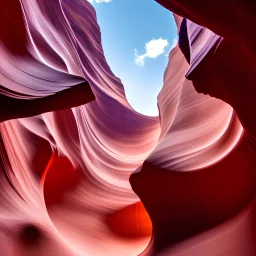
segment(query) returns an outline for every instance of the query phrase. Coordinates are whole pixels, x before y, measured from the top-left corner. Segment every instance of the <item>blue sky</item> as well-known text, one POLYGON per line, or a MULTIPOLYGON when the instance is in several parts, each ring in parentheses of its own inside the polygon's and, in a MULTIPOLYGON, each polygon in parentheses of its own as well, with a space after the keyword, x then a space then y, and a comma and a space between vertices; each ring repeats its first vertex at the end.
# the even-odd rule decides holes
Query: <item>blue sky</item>
POLYGON ((163 76, 168 60, 168 54, 173 45, 174 40, 177 39, 177 31, 175 23, 171 13, 158 4, 153 0, 89 0, 96 10, 98 22, 101 28, 103 48, 107 61, 115 75, 121 79, 125 88, 127 99, 134 109, 143 114, 154 116, 158 115, 157 104, 157 96, 163 84, 163 76))

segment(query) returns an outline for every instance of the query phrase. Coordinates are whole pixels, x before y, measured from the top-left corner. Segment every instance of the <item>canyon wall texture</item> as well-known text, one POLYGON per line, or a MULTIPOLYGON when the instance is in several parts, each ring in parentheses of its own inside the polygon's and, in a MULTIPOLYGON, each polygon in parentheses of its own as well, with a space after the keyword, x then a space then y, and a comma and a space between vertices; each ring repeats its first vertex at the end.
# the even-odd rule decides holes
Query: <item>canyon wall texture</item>
MULTIPOLYGON (((242 28, 252 20, 247 6, 237 1, 236 8, 241 8, 241 24, 233 23, 224 15, 227 7, 225 3, 218 17, 212 16, 202 0, 192 6, 186 1, 158 0, 162 5, 174 12, 180 44, 170 52, 168 65, 163 78, 163 87, 158 96, 159 117, 144 116, 134 110, 127 101, 121 81, 112 72, 104 56, 101 41, 101 35, 94 8, 87 0, 7 0, 0 5, 0 103, 1 174, 0 181, 0 235, 1 239, 0 256, 65 255, 98 256, 131 255, 215 255, 252 256, 256 254, 255 241, 255 205, 254 201, 256 156, 255 147, 254 96, 254 42, 242 28)), ((211 8, 220 8, 214 1, 211 8)))

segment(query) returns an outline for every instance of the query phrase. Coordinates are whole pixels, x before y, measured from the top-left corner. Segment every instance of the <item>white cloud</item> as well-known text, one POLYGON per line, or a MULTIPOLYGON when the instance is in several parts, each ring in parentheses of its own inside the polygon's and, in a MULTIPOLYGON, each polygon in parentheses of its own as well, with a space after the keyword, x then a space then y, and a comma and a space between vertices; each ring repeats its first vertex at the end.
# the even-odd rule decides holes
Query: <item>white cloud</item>
POLYGON ((169 51, 166 55, 167 56, 169 56, 170 53, 172 49, 173 49, 177 46, 178 42, 177 38, 173 39, 173 41, 171 47, 169 51))
POLYGON ((100 3, 107 3, 112 1, 110 0, 87 0, 88 2, 93 3, 93 2, 100 3))
POLYGON ((134 50, 135 60, 136 65, 143 67, 145 58, 152 58, 154 59, 164 53, 165 49, 165 47, 169 45, 168 41, 161 38, 157 39, 153 39, 150 41, 146 43, 145 48, 146 51, 145 54, 139 55, 137 49, 134 50))

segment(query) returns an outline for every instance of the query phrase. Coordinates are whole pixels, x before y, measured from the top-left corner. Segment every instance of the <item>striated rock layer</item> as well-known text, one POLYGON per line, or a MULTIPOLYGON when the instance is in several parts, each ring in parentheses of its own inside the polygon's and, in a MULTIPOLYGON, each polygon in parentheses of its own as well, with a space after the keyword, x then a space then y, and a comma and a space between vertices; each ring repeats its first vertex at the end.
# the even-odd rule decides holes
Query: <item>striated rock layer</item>
MULTIPOLYGON (((179 30, 179 45, 184 56, 179 58, 185 58, 191 67, 182 74, 183 84, 179 102, 174 119, 156 147, 146 160, 141 168, 131 176, 130 180, 134 190, 139 196, 146 208, 152 220, 154 236, 151 243, 145 251, 145 255, 255 255, 255 205, 254 201, 255 185, 255 125, 254 114, 255 104, 253 100, 255 96, 253 50, 250 41, 245 36, 243 44, 233 43, 235 32, 240 31, 235 22, 231 25, 229 16, 223 17, 226 6, 217 1, 211 4, 200 1, 196 3, 185 1, 159 0, 158 2, 175 12, 208 27, 222 36, 215 33, 186 19, 182 21, 176 16, 177 24, 181 24, 179 30), (218 7, 220 8, 215 17, 208 13, 218 7), (227 28, 231 31, 223 30, 227 28), (199 94, 195 93, 194 88, 199 94), (237 244, 239 240, 239 249, 237 244)), ((250 18, 248 7, 241 1, 235 1, 233 8, 244 7, 240 10, 250 18)), ((165 120, 163 111, 161 115, 161 127, 165 120)), ((165 85, 159 96, 159 102, 164 91, 165 85)), ((172 64, 176 59, 171 55, 172 64)), ((236 18, 243 24, 243 19, 236 18)), ((242 35, 236 34, 237 38, 242 35)))
POLYGON ((191 20, 183 20, 181 16, 175 15, 180 37, 179 46, 171 51, 164 77, 164 85, 158 97, 159 117, 147 117, 136 112, 127 102, 122 83, 112 72, 106 61, 102 48, 100 29, 97 23, 95 10, 87 0, 8 0, 0 5, 0 49, 2 58, 0 62, 0 97, 1 101, 0 124, 1 175, 0 182, 0 234, 1 238, 0 255, 12 256, 49 255, 100 255, 104 256, 123 255, 214 255, 255 255, 254 237, 255 211, 254 195, 255 189, 255 127, 250 109, 254 107, 253 74, 253 57, 248 58, 252 43, 238 45, 229 43, 236 37, 228 25, 229 31, 222 31, 215 27, 212 16, 205 24, 204 15, 209 15, 196 4, 192 10, 186 1, 158 0, 166 7, 191 20), (228 73, 236 74, 235 78, 228 73))
POLYGON ((2 164, 1 191, 1 228, 3 251, 0 255, 18 255, 59 255, 136 255, 143 251, 149 240, 152 232, 151 222, 145 210, 131 189, 129 182, 129 176, 143 161, 156 145, 160 131, 158 118, 146 117, 134 111, 125 98, 124 90, 120 80, 114 76, 105 60, 101 44, 101 36, 94 9, 88 1, 21 1, 13 0, 1 5, 1 14, 12 13, 1 17, 1 48, 5 58, 0 62, 1 74, 1 92, 4 102, 1 106, 2 121, 19 117, 35 116, 2 122, 0 126, 1 134, 1 160, 2 164), (35 241, 28 238, 34 234, 38 237, 35 241), (18 33, 8 33, 12 28, 18 33), (134 224, 128 227, 125 223, 134 224))

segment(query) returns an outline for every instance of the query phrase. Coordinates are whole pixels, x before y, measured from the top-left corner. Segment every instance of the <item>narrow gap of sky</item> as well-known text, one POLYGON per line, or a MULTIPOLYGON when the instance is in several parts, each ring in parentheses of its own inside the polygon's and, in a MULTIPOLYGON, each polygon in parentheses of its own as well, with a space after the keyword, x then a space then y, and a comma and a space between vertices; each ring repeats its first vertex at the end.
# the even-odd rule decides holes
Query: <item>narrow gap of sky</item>
POLYGON ((158 116, 157 101, 157 96, 163 85, 163 75, 168 62, 168 54, 174 43, 177 38, 177 29, 172 14, 153 0, 89 0, 96 10, 98 22, 101 28, 103 49, 108 63, 115 75, 121 79, 124 86, 127 98, 129 102, 135 110, 145 115, 154 116, 158 116))

